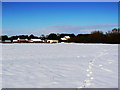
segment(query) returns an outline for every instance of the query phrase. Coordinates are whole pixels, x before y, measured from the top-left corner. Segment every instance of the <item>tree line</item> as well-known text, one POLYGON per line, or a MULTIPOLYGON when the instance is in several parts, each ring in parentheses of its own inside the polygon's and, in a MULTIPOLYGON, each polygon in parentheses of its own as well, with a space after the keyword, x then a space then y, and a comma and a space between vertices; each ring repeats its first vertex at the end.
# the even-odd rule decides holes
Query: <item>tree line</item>
POLYGON ((59 42, 63 42, 61 39, 62 38, 65 36, 70 36, 70 39, 64 41, 65 42, 71 43, 69 42, 80 43, 107 43, 116 44, 120 44, 120 28, 116 29, 118 28, 114 28, 114 29, 111 30, 113 31, 109 31, 105 33, 104 33, 101 31, 94 31, 89 34, 79 34, 77 35, 73 34, 69 34, 61 33, 63 34, 56 33, 58 34, 54 33, 50 33, 50 34, 45 36, 45 35, 42 34, 40 37, 36 36, 35 36, 32 34, 28 36, 29 35, 18 35, 9 37, 6 35, 2 35, 0 38, 2 41, 9 40, 13 40, 18 38, 25 39, 29 39, 27 40, 31 39, 35 39, 48 40, 59 40, 59 42))
POLYGON ((113 31, 109 31, 104 34, 102 31, 94 31, 90 33, 92 34, 78 34, 77 36, 73 37, 69 40, 67 41, 69 42, 84 43, 107 43, 116 44, 120 44, 120 28, 116 29, 115 27, 114 29, 111 30, 113 31))

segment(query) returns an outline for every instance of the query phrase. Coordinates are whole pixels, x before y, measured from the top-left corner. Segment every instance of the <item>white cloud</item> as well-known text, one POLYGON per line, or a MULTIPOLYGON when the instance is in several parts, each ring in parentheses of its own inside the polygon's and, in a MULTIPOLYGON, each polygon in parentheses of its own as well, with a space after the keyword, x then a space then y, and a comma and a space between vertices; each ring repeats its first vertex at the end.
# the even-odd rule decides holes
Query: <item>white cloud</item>
POLYGON ((89 33, 93 31, 98 30, 105 32, 109 30, 111 30, 116 27, 118 27, 118 25, 116 24, 102 24, 98 25, 60 25, 48 26, 48 28, 47 29, 43 29, 44 32, 44 30, 49 32, 50 34, 51 32, 62 33, 62 32, 65 33, 77 33, 75 34, 82 33, 89 33))
POLYGON ((118 25, 116 24, 101 24, 97 25, 60 25, 48 26, 48 27, 43 29, 37 30, 27 31, 29 30, 24 31, 20 32, 22 31, 17 31, 7 30, 3 30, 3 34, 11 35, 22 34, 34 34, 40 36, 42 34, 57 33, 72 33, 76 34, 81 33, 89 33, 93 31, 98 30, 105 32, 109 31, 110 29, 110 31, 114 28, 116 27, 117 29, 118 25))

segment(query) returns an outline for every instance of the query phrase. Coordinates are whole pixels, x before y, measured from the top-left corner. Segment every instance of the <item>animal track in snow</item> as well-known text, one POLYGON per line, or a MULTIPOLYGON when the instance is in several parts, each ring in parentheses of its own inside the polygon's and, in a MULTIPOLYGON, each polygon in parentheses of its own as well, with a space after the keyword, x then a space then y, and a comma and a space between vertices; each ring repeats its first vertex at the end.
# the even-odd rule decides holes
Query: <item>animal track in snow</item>
MULTIPOLYGON (((94 61, 95 62, 97 58, 101 57, 101 56, 105 54, 103 53, 107 51, 102 50, 104 51, 100 53, 99 56, 95 57, 94 59, 89 62, 88 69, 86 70, 87 72, 86 76, 87 76, 83 83, 83 85, 78 88, 85 88, 90 86, 91 85, 91 81, 95 78, 91 75, 93 74, 92 69, 94 65, 94 61)), ((99 64, 101 65, 98 66, 102 68, 100 69, 105 69, 101 67, 104 65, 99 64)))
POLYGON ((104 65, 99 65, 99 67, 102 67, 104 65))
POLYGON ((114 62, 109 62, 107 63, 112 64, 114 62))

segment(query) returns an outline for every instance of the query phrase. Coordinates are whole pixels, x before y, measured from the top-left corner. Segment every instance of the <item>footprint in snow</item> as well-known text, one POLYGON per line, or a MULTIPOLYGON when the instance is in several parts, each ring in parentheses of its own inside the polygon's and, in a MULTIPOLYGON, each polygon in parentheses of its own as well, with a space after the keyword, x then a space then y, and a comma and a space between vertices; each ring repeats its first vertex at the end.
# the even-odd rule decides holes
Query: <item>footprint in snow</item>
POLYGON ((53 82, 53 84, 58 84, 58 82, 53 82))
POLYGON ((89 72, 91 70, 87 69, 86 71, 89 72))
POLYGON ((94 72, 89 72, 91 74, 94 72))
POLYGON ((110 64, 112 64, 112 62, 107 62, 110 64))
POLYGON ((102 67, 104 65, 99 65, 99 67, 102 67))
POLYGON ((91 77, 90 79, 93 80, 95 78, 91 77))
POLYGON ((90 74, 87 74, 87 77, 90 77, 90 74))

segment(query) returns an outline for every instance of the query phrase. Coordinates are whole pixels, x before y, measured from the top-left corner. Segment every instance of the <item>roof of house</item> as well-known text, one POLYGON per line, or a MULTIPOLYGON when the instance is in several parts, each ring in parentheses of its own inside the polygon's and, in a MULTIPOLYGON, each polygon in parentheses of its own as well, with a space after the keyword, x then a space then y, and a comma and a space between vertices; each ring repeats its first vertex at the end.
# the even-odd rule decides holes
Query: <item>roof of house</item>
POLYGON ((63 36, 68 39, 69 38, 71 37, 69 36, 63 36))
POLYGON ((40 39, 31 39, 29 40, 36 41, 43 41, 40 39))
POLYGON ((17 40, 23 41, 27 41, 29 39, 24 39, 18 38, 17 40))
POLYGON ((17 40, 13 40, 13 42, 19 41, 17 40))
POLYGON ((11 42, 11 40, 5 40, 5 42, 11 42))
POLYGON ((61 40, 68 40, 65 38, 61 38, 61 40))

